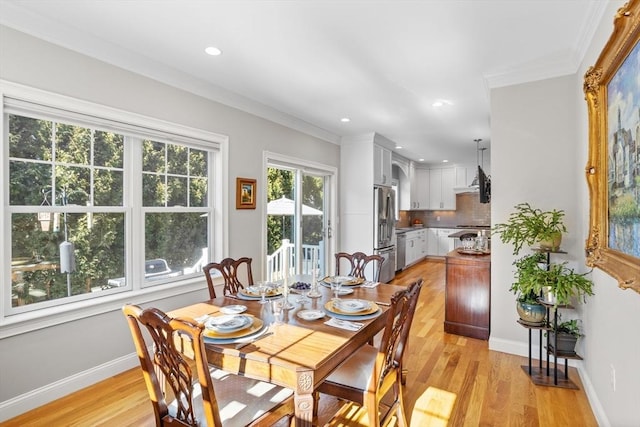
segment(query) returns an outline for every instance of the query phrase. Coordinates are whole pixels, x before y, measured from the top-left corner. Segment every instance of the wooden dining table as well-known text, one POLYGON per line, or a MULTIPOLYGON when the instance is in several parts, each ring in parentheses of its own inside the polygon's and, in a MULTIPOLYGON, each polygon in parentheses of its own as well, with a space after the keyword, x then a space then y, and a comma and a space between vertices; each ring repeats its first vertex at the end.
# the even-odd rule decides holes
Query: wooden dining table
POLYGON ((218 344, 206 343, 207 360, 210 365, 228 372, 279 385, 293 390, 294 396, 296 426, 312 426, 314 403, 313 392, 324 379, 356 350, 367 343, 384 328, 390 300, 394 293, 405 288, 398 285, 380 284, 373 288, 353 287, 353 294, 341 296, 341 299, 355 298, 376 302, 381 310, 380 315, 372 319, 356 321, 364 325, 357 331, 342 329, 324 324, 330 318, 329 313, 323 318, 315 320, 304 320, 297 315, 300 310, 317 309, 322 310, 332 297, 331 290, 322 286, 318 286, 321 296, 303 304, 298 302, 298 295, 290 294, 289 299, 295 307, 284 311, 280 321, 275 321, 270 303, 262 304, 257 300, 239 300, 237 296, 224 296, 174 310, 168 313, 171 317, 182 317, 201 318, 205 315, 218 315, 221 307, 240 304, 247 306, 247 313, 261 319, 268 327, 270 334, 240 349, 234 344, 218 344))

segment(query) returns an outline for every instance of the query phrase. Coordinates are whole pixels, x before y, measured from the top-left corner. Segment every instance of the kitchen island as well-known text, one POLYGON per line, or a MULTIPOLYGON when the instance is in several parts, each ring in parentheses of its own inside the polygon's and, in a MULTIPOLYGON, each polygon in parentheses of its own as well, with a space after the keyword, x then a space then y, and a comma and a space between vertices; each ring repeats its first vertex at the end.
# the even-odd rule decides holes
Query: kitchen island
POLYGON ((463 254, 460 249, 456 249, 446 254, 445 258, 446 262, 445 318, 444 332, 486 340, 490 337, 490 279, 491 257, 490 253, 484 254, 463 254))

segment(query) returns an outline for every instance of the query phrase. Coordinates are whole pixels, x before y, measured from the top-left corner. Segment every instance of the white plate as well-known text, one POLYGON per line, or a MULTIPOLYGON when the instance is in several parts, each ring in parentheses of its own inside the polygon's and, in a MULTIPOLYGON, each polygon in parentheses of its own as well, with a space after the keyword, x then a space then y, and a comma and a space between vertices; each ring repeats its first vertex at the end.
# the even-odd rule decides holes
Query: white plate
POLYGON ((220 308, 220 311, 224 314, 239 314, 245 312, 247 309, 247 307, 243 305, 229 305, 231 306, 227 306, 220 308))
POLYGON ((343 300, 339 300, 334 302, 334 306, 341 311, 347 313, 356 313, 362 311, 368 310, 371 306, 369 301, 356 299, 347 299, 343 300))
POLYGON ((338 295, 347 295, 355 293, 353 289, 348 289, 349 288, 345 289, 341 289, 338 291, 338 295))
POLYGON ((231 315, 226 315, 211 317, 206 321, 205 326, 208 329, 220 332, 228 333, 237 331, 245 328, 251 325, 253 321, 251 317, 245 315, 229 314, 231 315))
POLYGON ((323 318, 326 314, 321 310, 302 310, 297 313, 297 316, 304 320, 315 320, 323 318))

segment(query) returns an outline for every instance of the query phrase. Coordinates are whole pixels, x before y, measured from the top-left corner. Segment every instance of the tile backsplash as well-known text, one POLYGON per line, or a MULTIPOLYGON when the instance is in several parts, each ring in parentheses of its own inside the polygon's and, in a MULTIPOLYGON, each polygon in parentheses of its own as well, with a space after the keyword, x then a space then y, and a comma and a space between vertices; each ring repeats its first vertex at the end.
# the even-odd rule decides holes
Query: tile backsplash
POLYGON ((429 210, 407 211, 400 211, 397 227, 409 227, 415 219, 421 220, 425 227, 454 227, 458 225, 490 225, 491 209, 490 203, 486 204, 479 203, 479 193, 461 193, 456 195, 456 211, 433 211, 429 210))

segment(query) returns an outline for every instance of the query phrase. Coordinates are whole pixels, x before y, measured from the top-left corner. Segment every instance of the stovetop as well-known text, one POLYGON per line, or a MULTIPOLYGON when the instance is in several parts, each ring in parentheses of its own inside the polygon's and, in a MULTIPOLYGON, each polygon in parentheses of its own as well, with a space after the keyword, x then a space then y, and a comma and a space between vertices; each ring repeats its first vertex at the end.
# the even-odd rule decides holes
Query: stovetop
POLYGON ((456 228, 467 229, 488 229, 491 227, 487 225, 456 225, 455 229, 456 228))

